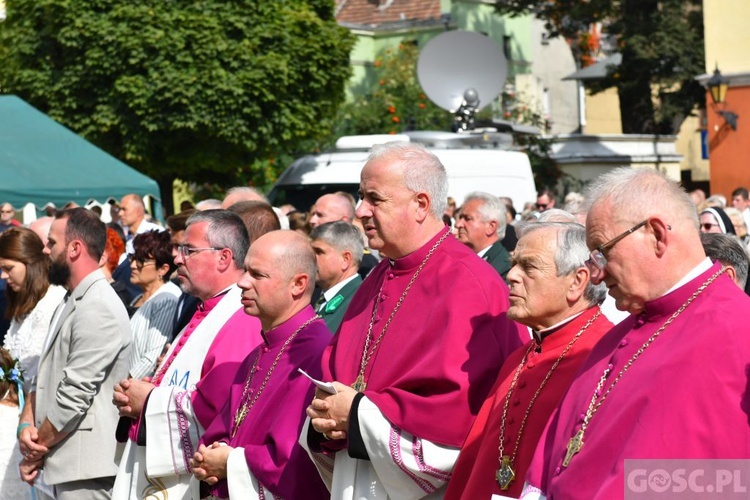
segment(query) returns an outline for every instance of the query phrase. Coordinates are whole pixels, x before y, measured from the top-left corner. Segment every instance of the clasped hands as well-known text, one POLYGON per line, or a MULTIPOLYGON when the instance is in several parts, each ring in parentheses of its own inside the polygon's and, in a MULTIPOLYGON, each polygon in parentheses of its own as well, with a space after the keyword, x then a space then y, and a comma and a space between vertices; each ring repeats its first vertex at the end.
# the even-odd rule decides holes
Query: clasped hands
POLYGON ((198 450, 190 461, 194 476, 199 480, 204 481, 208 484, 213 486, 220 480, 227 477, 227 463, 229 454, 234 448, 221 444, 223 443, 215 442, 208 448, 203 444, 200 445, 198 450))
POLYGON ((32 486, 40 470, 44 463, 44 458, 48 452, 48 448, 38 443, 39 437, 38 430, 33 424, 23 428, 19 434, 19 445, 23 458, 19 465, 19 469, 22 480, 32 486))
POLYGON ((347 438, 349 429, 349 416, 353 400, 357 393, 352 387, 336 382, 332 382, 338 394, 329 394, 316 387, 314 399, 307 408, 306 413, 311 419, 311 424, 316 431, 323 434, 326 439, 339 440, 347 438))
POLYGON ((139 419, 146 399, 155 386, 146 378, 142 379, 124 379, 114 386, 114 390, 112 402, 117 408, 120 416, 139 419))

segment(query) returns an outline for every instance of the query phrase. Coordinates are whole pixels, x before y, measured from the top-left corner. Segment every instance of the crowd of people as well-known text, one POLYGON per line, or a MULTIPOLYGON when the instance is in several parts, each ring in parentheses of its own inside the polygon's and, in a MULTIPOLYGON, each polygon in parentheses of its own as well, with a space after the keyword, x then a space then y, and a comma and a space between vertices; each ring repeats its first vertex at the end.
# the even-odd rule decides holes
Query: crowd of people
POLYGON ((230 189, 223 200, 207 200, 166 219, 166 228, 149 221, 142 198, 130 193, 117 204, 118 223, 105 224, 94 211, 72 206, 27 228, 8 222, 0 236, 0 270, 6 283, 8 330, 0 354, 0 468, 0 498, 115 499, 170 498, 402 499, 413 498, 623 498, 629 459, 750 459, 750 339, 741 333, 750 316, 747 287, 749 195, 744 187, 734 191, 732 203, 687 192, 655 170, 616 169, 592 181, 583 195, 571 193, 559 209, 553 191, 542 190, 533 206, 517 215, 511 200, 476 190, 459 205, 449 197, 445 170, 436 156, 414 143, 388 143, 374 148, 362 171, 358 202, 344 191, 322 195, 309 210, 271 206, 256 189, 244 187, 230 189))

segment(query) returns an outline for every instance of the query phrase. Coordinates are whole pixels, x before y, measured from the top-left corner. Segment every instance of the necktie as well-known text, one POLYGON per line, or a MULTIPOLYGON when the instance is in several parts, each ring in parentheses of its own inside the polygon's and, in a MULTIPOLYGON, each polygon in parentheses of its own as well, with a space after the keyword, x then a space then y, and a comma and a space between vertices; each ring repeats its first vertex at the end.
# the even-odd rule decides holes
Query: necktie
POLYGON ((320 312, 324 309, 326 302, 325 296, 322 293, 317 301, 316 300, 315 309, 316 313, 320 312))

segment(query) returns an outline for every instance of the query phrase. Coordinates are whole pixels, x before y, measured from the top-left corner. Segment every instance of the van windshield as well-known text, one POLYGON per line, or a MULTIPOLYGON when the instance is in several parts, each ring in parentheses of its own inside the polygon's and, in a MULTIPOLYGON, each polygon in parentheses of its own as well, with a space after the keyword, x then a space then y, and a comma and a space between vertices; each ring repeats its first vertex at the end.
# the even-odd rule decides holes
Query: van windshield
POLYGON ((278 207, 285 204, 292 204, 297 210, 304 211, 309 211, 312 206, 319 197, 325 194, 341 191, 351 194, 356 200, 358 197, 359 184, 308 184, 304 185, 276 185, 267 196, 272 205, 278 207))

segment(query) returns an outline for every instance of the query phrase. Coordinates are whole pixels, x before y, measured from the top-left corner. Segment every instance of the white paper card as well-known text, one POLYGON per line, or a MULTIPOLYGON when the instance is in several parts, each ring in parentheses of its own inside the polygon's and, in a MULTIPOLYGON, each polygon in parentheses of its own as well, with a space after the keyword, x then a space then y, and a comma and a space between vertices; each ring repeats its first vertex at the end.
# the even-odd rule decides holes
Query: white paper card
POLYGON ((337 394, 337 391, 332 382, 325 382, 317 380, 312 377, 302 369, 298 367, 298 371, 306 377, 311 381, 319 388, 323 391, 330 394, 337 394))

